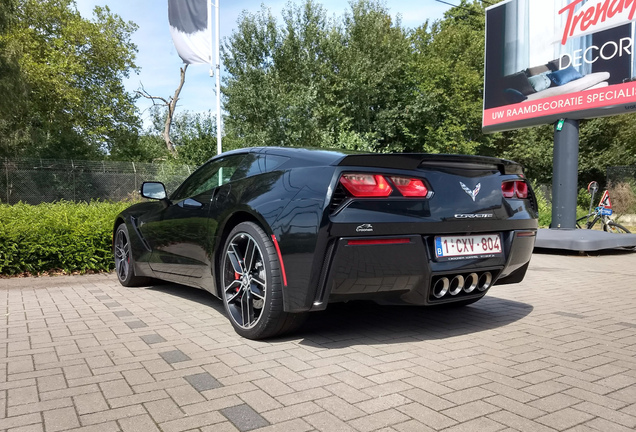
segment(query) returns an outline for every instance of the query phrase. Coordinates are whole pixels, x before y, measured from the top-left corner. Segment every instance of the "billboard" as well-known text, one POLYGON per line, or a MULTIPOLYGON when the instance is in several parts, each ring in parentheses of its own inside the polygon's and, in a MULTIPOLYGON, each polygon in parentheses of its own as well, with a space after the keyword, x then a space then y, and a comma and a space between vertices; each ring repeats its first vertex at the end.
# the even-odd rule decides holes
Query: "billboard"
POLYGON ((636 111, 635 34, 636 0, 508 0, 486 9, 486 38, 483 131, 487 133, 551 123, 561 118, 584 119, 636 111))

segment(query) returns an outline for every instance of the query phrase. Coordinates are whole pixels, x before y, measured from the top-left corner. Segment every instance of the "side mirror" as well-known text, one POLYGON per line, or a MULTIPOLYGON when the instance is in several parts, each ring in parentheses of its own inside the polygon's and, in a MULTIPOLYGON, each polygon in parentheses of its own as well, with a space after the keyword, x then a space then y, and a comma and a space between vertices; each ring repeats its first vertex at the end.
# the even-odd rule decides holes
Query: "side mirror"
POLYGON ((155 200, 165 200, 167 197, 167 195, 164 184, 160 182, 143 182, 141 188, 140 193, 142 197, 155 200))

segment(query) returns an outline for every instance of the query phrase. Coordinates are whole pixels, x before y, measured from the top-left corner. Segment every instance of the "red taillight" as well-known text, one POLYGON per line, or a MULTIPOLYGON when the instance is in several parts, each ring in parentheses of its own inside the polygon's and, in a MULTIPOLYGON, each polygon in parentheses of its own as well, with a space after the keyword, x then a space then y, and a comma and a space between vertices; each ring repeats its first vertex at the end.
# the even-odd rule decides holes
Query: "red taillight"
POLYGON ((392 189, 386 180, 382 175, 362 174, 343 174, 339 181, 354 197, 386 197, 390 195, 392 191, 392 189))
POLYGON ((522 199, 526 199, 528 196, 528 184, 524 181, 506 181, 508 182, 503 182, 501 187, 504 198, 511 198, 515 197, 522 199))
POLYGON ((511 182, 503 182, 501 187, 504 198, 510 198, 514 197, 515 193, 515 185, 513 181, 509 181, 511 182))
POLYGON ((516 181, 515 183, 516 193, 518 198, 524 199, 528 197, 528 186, 526 182, 522 181, 516 181))
POLYGON ((422 180, 412 178, 400 177, 390 177, 391 180, 402 194, 403 196, 410 197, 425 197, 428 195, 428 191, 427 187, 423 184, 422 180))

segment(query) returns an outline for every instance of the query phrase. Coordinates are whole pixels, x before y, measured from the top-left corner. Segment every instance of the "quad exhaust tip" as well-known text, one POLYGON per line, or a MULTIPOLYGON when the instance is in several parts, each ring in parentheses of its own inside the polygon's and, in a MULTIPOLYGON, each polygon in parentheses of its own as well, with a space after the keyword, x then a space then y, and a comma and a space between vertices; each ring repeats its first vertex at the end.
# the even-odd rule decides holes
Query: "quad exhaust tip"
POLYGON ((476 273, 472 273, 467 276, 467 277, 463 288, 464 292, 468 294, 471 293, 477 288, 479 279, 478 275, 476 273))
POLYGON ((464 277, 460 275, 457 275, 452 279, 450 283, 449 292, 451 296, 454 296, 458 294, 463 290, 464 286, 464 277))
POLYGON ((486 272, 480 276, 479 279, 478 286, 478 290, 482 292, 486 290, 491 286, 492 282, 492 276, 490 272, 486 272))
POLYGON ((433 287, 433 294, 435 298, 442 298, 448 292, 450 283, 448 278, 446 277, 442 277, 436 281, 433 287))
POLYGON ((478 290, 479 292, 483 292, 487 290, 492 286, 493 280, 493 276, 491 272, 486 272, 479 274, 474 272, 467 275, 443 276, 436 279, 433 285, 432 294, 436 299, 440 299, 447 295, 456 296, 462 292, 470 294, 478 290))

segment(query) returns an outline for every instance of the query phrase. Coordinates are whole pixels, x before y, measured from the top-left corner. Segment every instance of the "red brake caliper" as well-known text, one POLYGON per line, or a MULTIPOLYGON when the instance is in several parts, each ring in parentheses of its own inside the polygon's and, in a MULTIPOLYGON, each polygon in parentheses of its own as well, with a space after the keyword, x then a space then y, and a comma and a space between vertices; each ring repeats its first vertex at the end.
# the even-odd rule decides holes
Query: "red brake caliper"
MULTIPOLYGON (((235 271, 234 274, 235 272, 234 277, 235 275, 235 280, 239 280, 240 278, 240 274, 235 271)), ((237 287, 235 292, 239 292, 240 288, 238 287, 237 287)))

